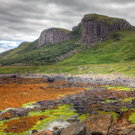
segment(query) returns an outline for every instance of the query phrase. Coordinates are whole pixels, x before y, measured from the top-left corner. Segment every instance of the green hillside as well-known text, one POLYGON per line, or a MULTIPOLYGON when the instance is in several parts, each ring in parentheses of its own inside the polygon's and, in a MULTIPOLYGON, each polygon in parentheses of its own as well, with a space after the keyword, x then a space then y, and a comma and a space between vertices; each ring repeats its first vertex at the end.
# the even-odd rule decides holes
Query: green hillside
POLYGON ((96 44, 95 47, 90 48, 86 48, 88 47, 87 45, 85 46, 82 45, 81 48, 81 52, 75 54, 60 62, 55 65, 64 65, 62 66, 71 65, 84 65, 91 64, 116 63, 131 62, 135 61, 135 31, 123 30, 125 31, 118 31, 112 34, 112 37, 103 42, 99 44, 96 44))
POLYGON ((55 61, 54 59, 58 56, 62 56, 62 55, 67 53, 71 50, 72 50, 76 47, 81 46, 78 44, 76 44, 76 40, 77 42, 81 37, 81 27, 80 27, 74 31, 69 34, 71 34, 73 35, 71 39, 69 40, 64 41, 56 44, 55 45, 50 43, 46 43, 39 48, 38 47, 38 39, 31 43, 26 43, 25 41, 24 45, 20 45, 19 47, 6 52, 0 54, 1 59, 0 60, 0 64, 5 65, 11 65, 17 63, 27 64, 36 65, 44 65, 52 63, 56 62, 55 61))

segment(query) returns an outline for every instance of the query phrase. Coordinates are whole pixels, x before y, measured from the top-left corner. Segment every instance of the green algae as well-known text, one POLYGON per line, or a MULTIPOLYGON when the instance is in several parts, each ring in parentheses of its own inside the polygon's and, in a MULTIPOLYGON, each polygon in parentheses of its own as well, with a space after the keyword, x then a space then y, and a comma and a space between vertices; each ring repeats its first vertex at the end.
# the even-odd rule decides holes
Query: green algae
POLYGON ((99 116, 100 115, 107 114, 112 114, 113 116, 113 120, 117 119, 117 115, 119 115, 117 113, 112 111, 110 112, 102 111, 98 111, 99 116))
POLYGON ((124 104, 124 102, 131 103, 134 98, 135 100, 135 97, 129 97, 127 98, 119 99, 121 102, 121 104, 124 104))
POLYGON ((118 100, 104 100, 106 101, 101 101, 101 103, 105 103, 116 102, 118 100))
MULTIPOLYGON (((71 116, 78 116, 78 113, 75 112, 75 109, 73 109, 73 106, 69 105, 62 105, 64 106, 59 106, 58 109, 52 109, 43 111, 39 110, 41 111, 34 111, 30 112, 28 116, 25 117, 34 116, 36 116, 45 115, 49 117, 50 118, 46 118, 42 120, 39 120, 36 125, 32 126, 34 127, 28 130, 29 131, 25 131, 22 133, 10 133, 12 132, 8 133, 3 132, 1 131, 7 127, 2 127, 1 126, 3 126, 4 123, 9 121, 13 119, 1 121, 0 120, 0 135, 30 135, 32 130, 35 129, 39 130, 37 131, 44 130, 50 125, 48 124, 50 124, 58 119, 63 119, 61 120, 65 121, 71 116)), ((16 118, 14 119, 18 119, 20 118, 16 118)))
POLYGON ((80 121, 82 121, 88 117, 89 116, 90 116, 89 112, 88 114, 82 114, 82 115, 78 117, 80 121))
POLYGON ((131 115, 129 117, 128 121, 130 121, 135 124, 135 113, 131 113, 131 115))
POLYGON ((123 107, 121 107, 121 111, 127 111, 128 109, 129 108, 123 107))
POLYGON ((100 87, 105 88, 103 87, 107 88, 109 90, 124 91, 135 91, 135 88, 126 87, 122 86, 116 86, 118 87, 108 85, 104 85, 100 87))
POLYGON ((22 108, 27 108, 39 106, 40 105, 34 105, 32 104, 37 102, 34 101, 33 102, 29 102, 22 105, 22 108))

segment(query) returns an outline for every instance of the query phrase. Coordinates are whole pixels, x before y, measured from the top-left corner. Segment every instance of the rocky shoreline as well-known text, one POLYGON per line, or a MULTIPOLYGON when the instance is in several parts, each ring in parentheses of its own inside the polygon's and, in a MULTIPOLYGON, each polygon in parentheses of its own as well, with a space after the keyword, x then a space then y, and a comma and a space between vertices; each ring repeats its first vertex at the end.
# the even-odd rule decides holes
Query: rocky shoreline
POLYGON ((20 75, 16 74, 0 74, 0 77, 15 77, 32 78, 47 78, 45 79, 49 78, 47 77, 52 78, 56 80, 59 80, 69 82, 73 84, 80 83, 93 85, 94 84, 107 85, 118 86, 133 87, 134 89, 135 85, 135 77, 122 76, 121 74, 109 74, 103 75, 99 74, 95 75, 84 74, 80 75, 70 75, 66 76, 65 74, 18 74, 20 75))
POLYGON ((109 90, 108 92, 107 88, 101 86, 101 85, 120 86, 130 87, 131 89, 134 88, 135 84, 135 78, 131 77, 126 77, 110 75, 101 75, 93 76, 81 75, 69 76, 53 74, 54 75, 35 74, 19 75, 15 75, 11 74, 9 75, 0 75, 2 77, 10 77, 15 78, 19 77, 30 78, 45 78, 50 82, 54 82, 58 80, 60 80, 68 82, 66 86, 63 87, 80 87, 81 84, 86 84, 88 85, 84 86, 88 88, 83 91, 72 95, 68 95, 62 98, 58 97, 58 100, 50 100, 38 101, 33 105, 37 105, 40 107, 28 108, 20 108, 13 110, 11 109, 5 112, 0 112, 0 120, 4 120, 17 117, 26 116, 27 116, 30 111, 40 110, 44 111, 48 109, 54 109, 61 104, 62 105, 69 104, 73 105, 79 114, 78 118, 81 114, 89 114, 91 115, 81 122, 78 121, 80 120, 76 117, 74 117, 66 120, 72 122, 74 122, 64 129, 64 128, 56 130, 55 132, 45 131, 37 132, 39 131, 32 131, 33 135, 40 135, 44 134, 49 135, 133 135, 135 134, 134 127, 135 129, 135 124, 133 124, 127 120, 129 116, 131 113, 135 113, 135 110, 130 110, 135 107, 135 99, 132 99, 131 102, 124 102, 119 98, 123 98, 134 97, 135 95, 135 91, 129 90, 131 91, 119 91, 109 90), (102 111, 104 111, 104 115, 99 114, 102 111), (106 102, 106 100, 110 100, 110 102, 106 102), (109 114, 109 112, 113 112, 113 114, 109 114), (114 121, 114 117, 116 117, 115 119, 114 121))

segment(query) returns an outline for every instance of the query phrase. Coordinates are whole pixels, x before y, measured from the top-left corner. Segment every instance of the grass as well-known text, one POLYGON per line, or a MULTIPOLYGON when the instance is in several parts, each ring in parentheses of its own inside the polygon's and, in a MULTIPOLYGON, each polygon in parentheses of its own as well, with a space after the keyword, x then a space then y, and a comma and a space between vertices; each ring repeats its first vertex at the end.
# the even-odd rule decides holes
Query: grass
POLYGON ((17 73, 21 74, 30 73, 38 73, 51 74, 55 73, 60 74, 58 73, 63 73, 67 75, 69 74, 73 75, 78 74, 87 74, 91 75, 104 74, 114 74, 118 75, 127 76, 135 77, 135 62, 127 62, 129 63, 125 63, 101 64, 91 64, 75 66, 69 66, 71 65, 65 66, 57 65, 39 66, 6 66, 0 67, 0 74, 6 74, 17 73), (79 70, 82 69, 81 71, 79 70))
POLYGON ((72 31, 66 30, 68 29, 58 28, 54 28, 57 29, 60 31, 65 33, 66 35, 70 33, 72 31))
POLYGON ((105 24, 111 24, 111 23, 115 21, 113 20, 118 20, 114 22, 119 23, 120 23, 124 20, 123 19, 110 17, 104 15, 92 14, 88 14, 84 16, 84 20, 88 20, 97 22, 100 21, 105 21, 105 24))
MULTIPOLYGON (((74 48, 81 46, 78 44, 76 44, 76 40, 77 42, 81 37, 81 27, 79 27, 79 28, 72 32, 70 33, 73 35, 71 39, 70 40, 66 40, 62 42, 60 42, 56 44, 55 45, 50 43, 46 43, 39 48, 38 49, 38 45, 39 39, 38 39, 33 42, 28 44, 29 43, 24 43, 24 45, 20 45, 19 47, 14 49, 7 52, 1 53, 0 56, 0 64, 5 65, 12 65, 17 63, 23 65, 45 65, 53 63, 56 61, 55 58, 58 57, 62 56, 70 51, 76 49, 74 48)), ((61 31, 64 31, 67 35, 69 31, 63 29, 57 28, 61 31)))

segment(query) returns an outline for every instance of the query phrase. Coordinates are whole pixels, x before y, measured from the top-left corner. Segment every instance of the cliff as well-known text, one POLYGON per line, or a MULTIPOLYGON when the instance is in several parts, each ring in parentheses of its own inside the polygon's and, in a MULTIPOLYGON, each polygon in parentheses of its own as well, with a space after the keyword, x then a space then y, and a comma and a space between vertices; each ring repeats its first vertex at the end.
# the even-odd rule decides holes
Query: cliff
POLYGON ((51 29, 47 29, 41 32, 39 39, 39 42, 38 47, 42 46, 44 43, 50 43, 55 44, 62 41, 70 39, 69 38, 69 37, 68 33, 71 32, 65 29, 57 28, 49 28, 51 29))
MULTIPOLYGON (((111 33, 119 30, 123 30, 127 29, 129 30, 133 30, 133 28, 126 20, 117 18, 113 18, 101 15, 93 14, 88 14, 86 15, 85 15, 81 22, 78 26, 81 24, 82 26, 82 34, 81 43, 101 42, 105 40, 111 36, 111 33)), ((75 29, 76 29, 76 27, 72 28, 75 29)))

